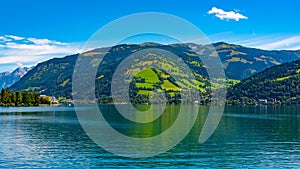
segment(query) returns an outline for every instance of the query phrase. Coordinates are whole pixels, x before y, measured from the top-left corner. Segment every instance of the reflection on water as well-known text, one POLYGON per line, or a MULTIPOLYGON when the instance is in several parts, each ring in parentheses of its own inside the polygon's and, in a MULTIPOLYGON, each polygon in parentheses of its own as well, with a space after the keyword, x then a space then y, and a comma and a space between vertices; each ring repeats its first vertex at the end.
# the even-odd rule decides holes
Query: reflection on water
MULTIPOLYGON (((0 108, 0 168, 33 167, 109 167, 113 168, 118 167, 186 167, 231 168, 235 167, 246 168, 276 168, 281 167, 286 168, 291 167, 296 168, 300 167, 300 107, 279 106, 273 107, 249 107, 238 106, 226 107, 224 115, 215 133, 208 141, 203 144, 198 144, 198 138, 202 127, 205 121, 208 109, 206 106, 201 106, 197 120, 193 128, 184 140, 174 148, 167 152, 154 157, 142 159, 132 159, 119 157, 103 150, 92 141, 87 136, 82 129, 72 108, 56 107, 37 108, 33 109, 29 108, 0 108)), ((106 118, 115 129, 129 136, 136 137, 148 137, 156 135, 163 131, 167 130, 173 123, 177 116, 178 110, 178 106, 168 106, 163 115, 155 121, 144 125, 131 122, 119 115, 111 105, 100 106, 106 118)), ((111 140, 112 145, 115 140, 111 140)))

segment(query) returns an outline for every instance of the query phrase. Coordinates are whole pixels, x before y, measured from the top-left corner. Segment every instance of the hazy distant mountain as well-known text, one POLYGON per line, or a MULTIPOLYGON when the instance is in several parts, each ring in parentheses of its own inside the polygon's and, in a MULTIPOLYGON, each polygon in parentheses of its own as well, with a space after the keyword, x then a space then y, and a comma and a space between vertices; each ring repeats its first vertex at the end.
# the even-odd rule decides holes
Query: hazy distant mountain
MULTIPOLYGON (((110 82, 113 74, 117 66, 128 56, 138 51, 149 48, 156 48, 166 50, 179 56, 192 70, 196 78, 196 84, 203 93, 209 92, 209 87, 207 74, 205 66, 193 51, 190 49, 189 44, 182 44, 164 45, 153 43, 143 43, 145 44, 120 45, 112 47, 108 53, 106 54, 96 75, 96 96, 102 100, 108 99, 110 88, 110 82)), ((225 72, 228 79, 242 80, 249 77, 270 67, 295 60, 300 59, 300 51, 270 51, 244 47, 239 45, 228 44, 223 42, 212 44, 215 48, 224 66, 225 72)), ((19 81, 12 86, 12 90, 17 91, 28 91, 39 92, 48 95, 71 97, 72 85, 72 76, 75 62, 79 55, 78 54, 60 58, 56 58, 39 64, 34 68, 19 81)), ((163 72, 158 70, 148 70, 147 72, 141 73, 139 78, 135 83, 135 89, 132 90, 138 95, 148 95, 155 88, 168 91, 171 96, 176 96, 176 92, 180 91, 180 85, 191 86, 188 82, 175 83, 170 77, 163 72)), ((89 57, 90 61, 86 67, 93 67, 94 63, 101 54, 106 51, 103 47, 82 54, 85 57, 89 57)), ((137 65, 132 65, 132 71, 141 70, 143 64, 154 63, 151 61, 146 62, 142 62, 137 65)), ((161 63, 164 67, 176 70, 176 65, 170 65, 161 63)), ((201 48, 212 49, 211 46, 197 45, 201 48)), ((151 54, 142 56, 151 60, 151 54)), ((216 57, 214 54, 208 57, 216 57)), ((177 75, 182 76, 179 72, 177 75)), ((126 76, 125 71, 123 76, 126 76)))
POLYGON ((20 67, 16 69, 12 72, 6 72, 0 73, 0 85, 1 83, 0 89, 9 87, 21 79, 27 72, 31 70, 32 69, 28 67, 24 67, 20 68, 20 67))

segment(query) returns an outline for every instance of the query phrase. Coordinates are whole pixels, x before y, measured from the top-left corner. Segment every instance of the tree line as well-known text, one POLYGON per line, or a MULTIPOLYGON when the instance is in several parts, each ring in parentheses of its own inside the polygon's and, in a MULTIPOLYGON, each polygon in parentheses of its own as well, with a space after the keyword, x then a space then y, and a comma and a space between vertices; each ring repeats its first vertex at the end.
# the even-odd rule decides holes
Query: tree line
POLYGON ((5 89, 3 89, 1 90, 0 99, 0 106, 40 106, 38 105, 42 103, 46 104, 50 104, 50 99, 42 99, 38 93, 23 91, 25 92, 13 92, 11 93, 9 88, 5 89))

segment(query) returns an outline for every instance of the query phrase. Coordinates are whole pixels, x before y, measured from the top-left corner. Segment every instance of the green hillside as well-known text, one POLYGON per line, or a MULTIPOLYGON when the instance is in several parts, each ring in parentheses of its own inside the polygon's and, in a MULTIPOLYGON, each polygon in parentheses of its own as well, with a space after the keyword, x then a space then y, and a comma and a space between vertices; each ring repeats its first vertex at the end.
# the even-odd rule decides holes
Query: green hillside
POLYGON ((75 63, 76 59, 78 55, 73 55, 62 58, 58 58, 52 59, 48 61, 40 63, 36 66, 23 77, 19 83, 15 83, 11 88, 12 91, 20 91, 37 92, 42 94, 51 95, 58 97, 59 96, 63 96, 71 98, 72 84, 72 76, 75 63))
MULTIPOLYGON (((164 45, 153 43, 143 43, 145 44, 122 45, 114 46, 107 52, 107 48, 100 48, 82 54, 83 57, 89 58, 89 62, 84 66, 88 67, 96 67, 100 57, 104 57, 100 65, 95 78, 96 86, 96 95, 99 100, 104 103, 111 102, 110 92, 111 80, 116 69, 122 61, 132 54, 136 52, 151 48, 161 49, 172 53, 180 57, 192 71, 196 80, 185 80, 175 82, 174 77, 184 79, 185 74, 180 71, 178 66, 167 61, 160 54, 154 53, 146 53, 141 58, 143 60, 131 66, 127 72, 123 72, 125 77, 132 75, 136 76, 130 83, 130 95, 134 102, 142 102, 147 101, 149 95, 153 90, 164 91, 167 93, 167 98, 172 102, 177 102, 180 97, 178 94, 183 87, 196 88, 200 91, 202 97, 205 99, 209 98, 209 94, 211 89, 211 85, 207 79, 208 77, 206 69, 207 65, 204 65, 194 52, 190 49, 189 44, 182 44, 164 45), (143 69, 148 65, 156 64, 164 68, 162 69, 143 69), (173 72, 172 76, 163 70, 169 71, 173 72)), ((213 44, 219 55, 224 66, 227 79, 228 86, 232 86, 241 80, 248 77, 269 67, 294 60, 299 58, 299 52, 295 51, 266 51, 239 46, 221 42, 213 44)), ((29 72, 18 82, 11 87, 11 91, 23 91, 38 92, 42 94, 51 95, 58 97, 63 97, 72 98, 72 77, 75 63, 79 54, 53 59, 39 64, 29 72)), ((204 46, 198 45, 201 49, 211 50, 213 46, 204 46)), ((208 57, 216 57, 215 52, 208 57)))
POLYGON ((300 60, 298 60, 293 62, 287 63, 277 66, 275 66, 242 81, 238 84, 232 87, 228 91, 228 102, 232 104, 257 104, 259 99, 266 99, 272 103, 295 104, 300 104, 300 60))
POLYGON ((229 79, 234 79, 241 80, 247 78, 268 68, 274 66, 279 65, 283 63, 290 62, 295 60, 300 59, 300 51, 284 51, 286 50, 279 51, 275 50, 269 51, 252 48, 242 47, 244 46, 230 44, 220 42, 212 45, 215 47, 224 66, 225 71, 226 75, 229 79))
MULTIPOLYGON (((154 53, 150 51, 139 55, 138 59, 134 59, 136 60, 135 64, 132 63, 129 68, 124 71, 124 76, 134 76, 130 83, 130 94, 132 102, 139 103, 147 102, 149 95, 151 95, 153 90, 161 91, 166 93, 166 96, 170 102, 178 102, 180 98, 178 95, 181 88, 190 86, 200 89, 202 97, 208 97, 209 91, 207 90, 210 84, 208 83, 206 70, 199 58, 188 54, 192 52, 187 45, 180 45, 181 48, 165 45, 150 43, 139 45, 120 45, 112 48, 111 51, 106 54, 99 66, 96 77, 98 77, 96 81, 96 95, 100 101, 106 103, 112 101, 110 96, 112 76, 121 62, 134 52, 141 51, 144 49, 150 49, 154 47, 157 49, 162 49, 176 54, 192 69, 196 80, 193 82, 187 80, 178 82, 175 82, 174 78, 164 71, 172 72, 178 79, 185 79, 185 74, 181 72, 179 66, 163 57, 164 53, 154 53), (150 65, 156 65, 161 67, 163 69, 146 68, 150 65), (200 64, 194 65, 195 62, 200 64)), ((84 54, 92 60, 97 56, 92 56, 93 52, 100 53, 99 49, 94 51, 84 54)))
MULTIPOLYGON (((209 91, 208 89, 210 84, 207 81, 207 72, 200 60, 196 55, 190 55, 191 51, 186 45, 181 45, 180 48, 166 45, 154 44, 144 44, 142 45, 121 45, 113 47, 105 56, 99 66, 96 76, 96 95, 99 100, 104 103, 111 102, 110 92, 111 90, 111 80, 114 73, 119 64, 126 58, 134 52, 153 47, 166 50, 176 54, 192 69, 196 79, 195 81, 191 82, 187 80, 177 83, 175 83, 173 78, 167 73, 159 69, 144 69, 144 66, 148 64, 157 64, 170 71, 181 80, 184 75, 180 72, 178 66, 171 64, 160 56, 153 53, 148 53, 143 56, 144 60, 132 66, 127 72, 123 72, 125 77, 134 74, 135 78, 131 82, 130 88, 132 96, 133 102, 143 102, 148 100, 148 96, 152 90, 165 91, 170 101, 179 101, 178 93, 181 87, 186 86, 195 87, 199 89, 203 96, 208 96, 209 91)), ((17 83, 13 85, 11 89, 14 91, 33 91, 48 95, 53 95, 57 97, 64 97, 71 98, 72 82, 72 76, 75 62, 78 56, 77 54, 60 59, 53 59, 39 64, 17 83)), ((102 52, 106 50, 105 48, 101 48, 82 54, 83 57, 89 57, 89 62, 87 66, 94 67, 99 59, 102 52)))

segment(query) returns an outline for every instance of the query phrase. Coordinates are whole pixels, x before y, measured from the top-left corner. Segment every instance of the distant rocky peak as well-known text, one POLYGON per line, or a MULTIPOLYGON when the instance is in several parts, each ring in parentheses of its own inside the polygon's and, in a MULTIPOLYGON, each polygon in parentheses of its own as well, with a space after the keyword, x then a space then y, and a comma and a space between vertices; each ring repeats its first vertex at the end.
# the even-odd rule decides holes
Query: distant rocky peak
POLYGON ((32 67, 20 67, 16 69, 12 72, 7 72, 9 71, 1 73, 0 74, 0 88, 5 88, 9 87, 20 80, 24 75, 32 69, 32 67))

